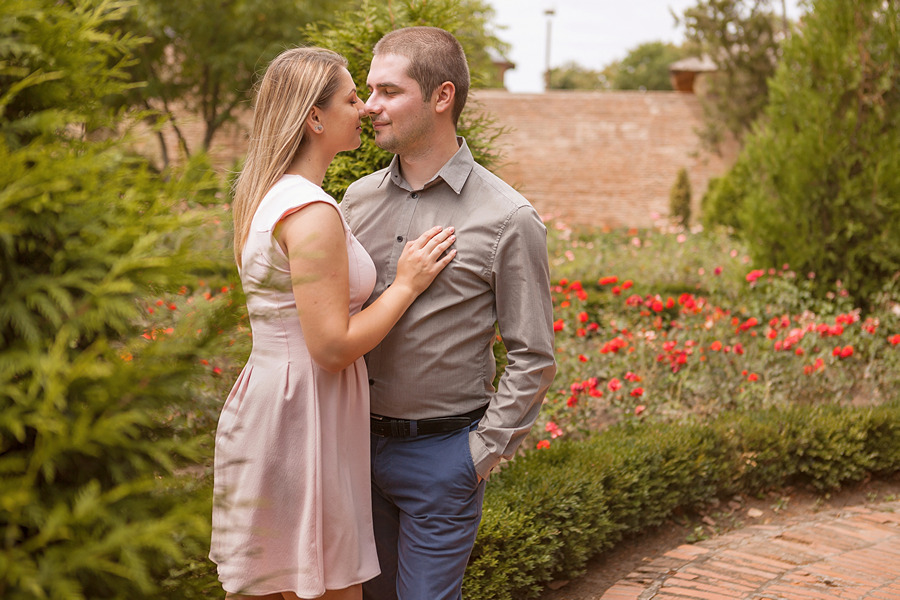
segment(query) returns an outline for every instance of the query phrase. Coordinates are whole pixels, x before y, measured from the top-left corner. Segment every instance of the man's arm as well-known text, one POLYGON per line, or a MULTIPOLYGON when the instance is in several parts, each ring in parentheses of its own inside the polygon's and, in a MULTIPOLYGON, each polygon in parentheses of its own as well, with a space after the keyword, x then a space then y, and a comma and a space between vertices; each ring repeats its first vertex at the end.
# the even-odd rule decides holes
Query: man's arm
POLYGON ((500 333, 507 350, 508 364, 488 408, 477 429, 470 437, 470 448, 477 473, 484 479, 502 458, 510 459, 538 416, 542 402, 556 372, 554 349, 553 319, 546 237, 546 229, 535 211, 529 206, 522 206, 512 214, 500 238, 492 270, 493 285, 500 333))

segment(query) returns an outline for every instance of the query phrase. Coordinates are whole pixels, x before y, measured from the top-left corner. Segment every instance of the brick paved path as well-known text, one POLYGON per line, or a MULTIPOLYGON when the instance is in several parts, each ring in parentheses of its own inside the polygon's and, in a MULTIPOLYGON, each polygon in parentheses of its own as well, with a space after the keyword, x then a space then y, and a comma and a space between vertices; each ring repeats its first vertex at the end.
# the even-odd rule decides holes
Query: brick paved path
POLYGON ((606 591, 600 600, 900 600, 900 501, 831 511, 779 526, 752 526, 693 545, 682 545, 634 572, 606 591))

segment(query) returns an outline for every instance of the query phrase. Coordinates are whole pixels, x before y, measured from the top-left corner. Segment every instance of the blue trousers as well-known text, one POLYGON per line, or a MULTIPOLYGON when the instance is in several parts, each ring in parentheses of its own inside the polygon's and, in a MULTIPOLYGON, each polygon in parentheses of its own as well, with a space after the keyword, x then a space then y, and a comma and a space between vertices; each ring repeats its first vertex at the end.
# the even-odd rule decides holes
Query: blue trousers
POLYGON ((372 493, 374 528, 381 575, 363 585, 364 600, 461 600, 462 581, 481 518, 485 481, 478 482, 468 444, 468 433, 478 427, 477 423, 453 432, 413 437, 380 437, 373 435, 371 439, 372 493))

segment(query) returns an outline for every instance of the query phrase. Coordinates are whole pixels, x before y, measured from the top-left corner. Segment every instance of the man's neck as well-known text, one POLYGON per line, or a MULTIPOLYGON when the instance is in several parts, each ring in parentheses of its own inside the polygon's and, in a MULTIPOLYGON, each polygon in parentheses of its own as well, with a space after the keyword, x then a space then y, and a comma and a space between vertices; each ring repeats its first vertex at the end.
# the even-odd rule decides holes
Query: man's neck
POLYGON ((459 148, 458 142, 454 131, 452 136, 445 135, 437 142, 432 142, 420 152, 414 152, 400 155, 399 158, 402 174, 413 190, 420 189, 433 178, 450 159, 455 155, 459 148))

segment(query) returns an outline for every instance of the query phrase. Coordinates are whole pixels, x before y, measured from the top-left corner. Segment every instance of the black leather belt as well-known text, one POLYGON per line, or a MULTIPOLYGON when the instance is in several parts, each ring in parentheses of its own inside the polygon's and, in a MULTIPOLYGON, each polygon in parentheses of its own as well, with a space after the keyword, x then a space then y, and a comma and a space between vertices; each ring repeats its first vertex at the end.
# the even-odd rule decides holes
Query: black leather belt
POLYGON ((487 409, 487 405, 460 416, 412 420, 398 419, 372 414, 370 420, 372 434, 382 437, 410 437, 455 431, 468 426, 482 417, 487 409))

